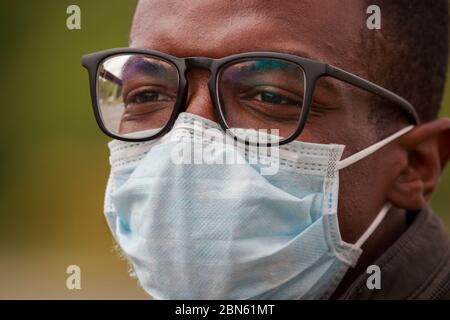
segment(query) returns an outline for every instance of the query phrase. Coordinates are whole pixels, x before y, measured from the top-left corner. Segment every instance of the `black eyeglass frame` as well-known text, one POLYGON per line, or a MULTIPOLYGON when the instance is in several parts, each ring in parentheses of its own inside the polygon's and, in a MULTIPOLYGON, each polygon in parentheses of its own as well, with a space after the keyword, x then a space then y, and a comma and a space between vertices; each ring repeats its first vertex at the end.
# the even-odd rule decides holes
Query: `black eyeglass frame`
MULTIPOLYGON (((320 77, 329 76, 347 83, 387 99, 397 104, 413 124, 419 124, 420 120, 413 106, 406 100, 400 96, 386 89, 360 77, 331 65, 290 54, 275 52, 249 52, 236 54, 217 59, 205 57, 190 57, 180 58, 154 50, 127 48, 115 48, 84 55, 82 59, 82 66, 88 70, 90 85, 90 92, 94 114, 98 125, 105 134, 115 139, 132 142, 149 141, 164 135, 172 128, 176 119, 180 113, 186 110, 186 102, 188 87, 186 76, 187 72, 195 67, 209 70, 210 76, 208 83, 209 90, 213 103, 214 110, 220 125, 225 132, 230 132, 221 109, 218 86, 218 80, 221 69, 230 64, 256 58, 278 59, 296 64, 303 69, 305 77, 303 106, 297 128, 290 136, 276 143, 269 143, 265 145, 283 145, 296 139, 302 132, 306 123, 311 106, 316 82, 320 77), (97 97, 97 84, 99 68, 102 62, 111 57, 126 54, 138 54, 152 56, 167 62, 171 64, 177 68, 179 80, 177 96, 171 116, 166 125, 154 136, 142 138, 130 138, 118 136, 105 127, 99 108, 97 97)), ((242 140, 235 136, 234 136, 236 140, 242 140)), ((247 144, 252 144, 247 141, 243 141, 247 144)))

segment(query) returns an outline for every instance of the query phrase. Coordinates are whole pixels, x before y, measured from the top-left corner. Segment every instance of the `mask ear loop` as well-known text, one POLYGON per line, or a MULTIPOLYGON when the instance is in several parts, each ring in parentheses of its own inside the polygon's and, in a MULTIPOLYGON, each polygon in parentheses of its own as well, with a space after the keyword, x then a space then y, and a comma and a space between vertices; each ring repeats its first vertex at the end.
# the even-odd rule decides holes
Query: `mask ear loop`
POLYGON ((404 128, 384 139, 362 150, 344 159, 339 161, 337 165, 337 169, 340 170, 366 157, 375 152, 389 143, 401 136, 410 131, 414 128, 414 124, 404 128))
POLYGON ((354 245, 358 248, 360 248, 372 234, 384 219, 387 213, 391 208, 393 206, 389 203, 386 203, 373 221, 360 238, 358 239, 354 245))
MULTIPOLYGON (((413 129, 415 125, 411 125, 402 129, 388 137, 358 152, 338 162, 337 169, 340 170, 352 164, 353 164, 375 152, 394 140, 405 134, 413 129)), ((386 203, 367 229, 359 239, 354 243, 355 247, 360 248, 372 234, 375 230, 381 223, 392 206, 390 203, 386 203)))

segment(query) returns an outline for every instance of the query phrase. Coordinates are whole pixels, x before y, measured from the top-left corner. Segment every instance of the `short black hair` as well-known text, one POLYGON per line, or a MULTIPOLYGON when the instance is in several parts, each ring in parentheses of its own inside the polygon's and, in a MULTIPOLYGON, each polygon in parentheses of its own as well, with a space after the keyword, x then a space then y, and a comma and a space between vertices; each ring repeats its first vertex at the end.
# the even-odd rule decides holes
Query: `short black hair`
MULTIPOLYGON (((449 5, 448 0, 435 0, 431 1, 417 0, 368 0, 367 5, 379 5, 381 13, 381 29, 365 31, 365 49, 369 51, 368 58, 368 71, 370 80, 398 94, 413 104, 422 122, 430 121, 438 116, 444 91, 449 53, 449 5)), ((372 99, 372 114, 379 124, 385 122, 379 118, 392 119, 396 108, 386 108, 380 105, 380 100, 372 99), (378 110, 384 110, 381 114, 378 110)))

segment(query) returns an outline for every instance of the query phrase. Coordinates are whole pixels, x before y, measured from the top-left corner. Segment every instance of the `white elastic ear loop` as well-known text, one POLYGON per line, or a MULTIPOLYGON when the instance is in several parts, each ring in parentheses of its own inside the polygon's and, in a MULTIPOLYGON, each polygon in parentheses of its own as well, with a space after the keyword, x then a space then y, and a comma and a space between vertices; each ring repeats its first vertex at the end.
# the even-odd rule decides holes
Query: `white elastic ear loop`
POLYGON ((395 133, 388 137, 368 147, 348 157, 338 162, 337 167, 338 170, 342 169, 364 158, 378 150, 399 137, 410 131, 414 128, 414 124, 404 128, 395 133))
POLYGON ((363 234, 357 241, 355 244, 356 247, 359 248, 364 244, 366 240, 370 237, 375 230, 383 220, 387 213, 390 209, 393 206, 389 203, 386 203, 371 224, 363 234))

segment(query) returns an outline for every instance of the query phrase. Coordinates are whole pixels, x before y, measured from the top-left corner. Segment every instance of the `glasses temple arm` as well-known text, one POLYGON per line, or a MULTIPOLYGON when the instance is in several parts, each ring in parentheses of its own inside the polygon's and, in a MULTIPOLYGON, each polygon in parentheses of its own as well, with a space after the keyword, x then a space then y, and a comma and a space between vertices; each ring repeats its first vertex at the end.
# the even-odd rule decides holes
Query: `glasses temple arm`
POLYGON ((366 90, 370 92, 385 98, 393 102, 397 103, 408 116, 411 121, 416 125, 420 123, 420 120, 416 111, 412 105, 406 100, 400 96, 388 90, 369 81, 359 77, 355 75, 333 66, 326 64, 326 74, 362 89, 366 90))

